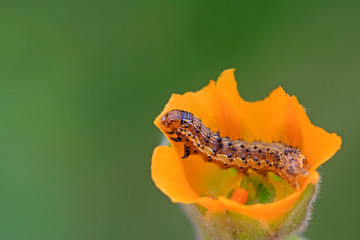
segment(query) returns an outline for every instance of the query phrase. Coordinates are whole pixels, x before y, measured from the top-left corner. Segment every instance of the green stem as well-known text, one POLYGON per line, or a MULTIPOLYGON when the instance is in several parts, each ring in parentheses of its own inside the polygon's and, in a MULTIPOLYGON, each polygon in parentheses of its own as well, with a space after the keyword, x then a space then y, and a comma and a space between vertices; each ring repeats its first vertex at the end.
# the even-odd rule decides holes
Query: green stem
POLYGON ((291 235, 293 236, 290 236, 284 239, 285 240, 305 240, 307 239, 297 235, 291 235))
POLYGON ((198 240, 211 240, 211 235, 200 223, 199 219, 202 217, 199 211, 196 210, 194 206, 182 204, 180 204, 181 209, 182 209, 185 214, 190 220, 192 224, 195 234, 195 239, 198 240))

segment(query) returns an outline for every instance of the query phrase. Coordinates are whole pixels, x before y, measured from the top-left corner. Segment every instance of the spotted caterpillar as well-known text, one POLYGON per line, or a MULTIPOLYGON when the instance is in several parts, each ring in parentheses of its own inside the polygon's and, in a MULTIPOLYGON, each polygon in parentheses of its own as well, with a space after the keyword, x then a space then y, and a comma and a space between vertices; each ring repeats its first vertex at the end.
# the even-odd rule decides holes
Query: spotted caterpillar
POLYGON ((172 110, 163 115, 161 119, 161 124, 170 130, 166 133, 172 141, 184 143, 184 153, 183 158, 187 158, 191 154, 198 154, 206 161, 216 163, 222 168, 234 168, 242 173, 246 172, 249 168, 264 176, 270 171, 285 180, 296 189, 299 189, 299 177, 308 175, 309 166, 305 157, 298 148, 290 146, 280 142, 273 143, 269 143, 258 141, 250 142, 246 142, 242 140, 232 140, 227 137, 221 137, 219 132, 214 133, 208 128, 202 124, 201 120, 194 116, 192 113, 180 110, 172 110))

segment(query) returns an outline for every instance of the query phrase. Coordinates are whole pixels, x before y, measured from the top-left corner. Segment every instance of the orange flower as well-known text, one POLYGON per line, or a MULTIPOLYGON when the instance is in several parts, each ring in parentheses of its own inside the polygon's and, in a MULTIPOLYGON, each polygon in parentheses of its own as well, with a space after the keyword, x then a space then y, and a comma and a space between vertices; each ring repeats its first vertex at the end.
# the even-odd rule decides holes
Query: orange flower
POLYGON ((161 123, 161 117, 171 110, 178 109, 190 112, 197 117, 213 132, 219 131, 222 136, 227 136, 231 139, 242 139, 248 142, 258 140, 266 142, 280 141, 290 146, 297 146, 306 157, 310 166, 309 174, 303 181, 299 190, 295 191, 283 181, 278 182, 275 176, 269 176, 268 182, 272 183, 276 192, 275 198, 270 202, 264 203, 244 204, 244 198, 251 194, 238 189, 246 176, 238 173, 232 169, 220 169, 216 164, 204 162, 198 155, 191 155, 183 160, 184 145, 170 141, 171 146, 159 146, 154 151, 152 159, 152 178, 158 188, 163 192, 174 202, 189 204, 194 204, 204 207, 208 213, 227 211, 255 219, 263 224, 280 225, 279 220, 287 216, 304 197, 305 192, 310 191, 312 196, 319 179, 319 174, 315 171, 319 166, 334 155, 341 145, 341 138, 334 133, 330 134, 320 128, 313 125, 308 118, 304 109, 294 96, 287 95, 281 87, 277 88, 264 101, 246 102, 239 96, 234 75, 234 68, 224 71, 216 82, 212 81, 205 87, 196 93, 188 92, 182 95, 173 94, 161 114, 156 118, 154 123, 162 132, 167 131, 161 123), (228 196, 236 189, 236 196, 228 196))

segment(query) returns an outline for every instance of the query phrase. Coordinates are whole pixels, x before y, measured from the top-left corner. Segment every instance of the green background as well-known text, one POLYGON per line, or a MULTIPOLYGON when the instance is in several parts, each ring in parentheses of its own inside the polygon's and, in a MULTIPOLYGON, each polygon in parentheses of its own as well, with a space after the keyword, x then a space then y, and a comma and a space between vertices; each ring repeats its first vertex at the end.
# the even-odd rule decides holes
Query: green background
POLYGON ((0 239, 52 239, 124 239, 128 240, 157 239, 193 239, 192 228, 178 207, 156 188, 151 179, 150 168, 152 151, 162 136, 152 121, 160 112, 173 92, 180 93, 198 90, 220 74, 224 69, 235 67, 240 94, 247 100, 261 100, 280 84, 290 95, 295 95, 307 110, 312 122, 330 132, 337 132, 343 139, 342 151, 319 169, 323 178, 320 196, 316 203, 312 222, 305 235, 311 239, 355 239, 359 234, 360 196, 359 155, 356 151, 359 140, 360 34, 360 1, 225 1, 194 0, 168 1, 1 1, 0 8, 0 239))

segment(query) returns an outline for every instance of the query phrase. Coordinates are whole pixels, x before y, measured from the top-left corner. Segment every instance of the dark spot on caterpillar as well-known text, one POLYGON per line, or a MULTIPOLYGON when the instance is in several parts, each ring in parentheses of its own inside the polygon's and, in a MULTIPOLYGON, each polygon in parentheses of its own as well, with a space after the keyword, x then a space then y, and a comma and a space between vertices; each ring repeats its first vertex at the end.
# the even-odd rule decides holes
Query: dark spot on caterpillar
POLYGON ((172 110, 163 115, 161 119, 162 125, 167 128, 166 134, 170 135, 176 133, 178 137, 174 138, 169 136, 170 139, 177 143, 180 142, 185 143, 183 159, 187 157, 192 153, 198 155, 208 162, 213 162, 222 168, 227 168, 231 167, 237 169, 240 173, 246 171, 250 168, 262 175, 265 172, 270 171, 274 173, 285 180, 295 188, 299 188, 299 181, 301 176, 307 176, 309 167, 306 157, 301 153, 300 149, 278 142, 269 143, 260 141, 248 142, 239 139, 233 140, 226 137, 222 138, 219 131, 215 133, 202 124, 201 120, 194 116, 189 112, 178 110, 172 110), (184 133, 187 130, 182 128, 187 128, 189 133, 184 133), (246 160, 246 158, 253 159, 253 161, 246 160))
POLYGON ((180 137, 176 137, 178 138, 169 138, 176 142, 178 142, 182 141, 182 138, 180 137))
POLYGON ((182 156, 183 159, 188 157, 190 154, 190 150, 187 148, 185 148, 184 153, 185 151, 183 158, 182 156))

